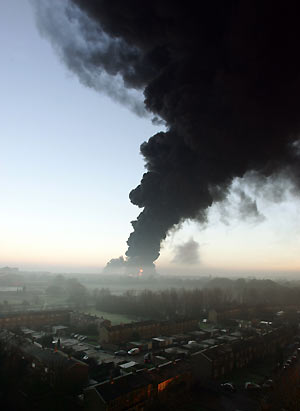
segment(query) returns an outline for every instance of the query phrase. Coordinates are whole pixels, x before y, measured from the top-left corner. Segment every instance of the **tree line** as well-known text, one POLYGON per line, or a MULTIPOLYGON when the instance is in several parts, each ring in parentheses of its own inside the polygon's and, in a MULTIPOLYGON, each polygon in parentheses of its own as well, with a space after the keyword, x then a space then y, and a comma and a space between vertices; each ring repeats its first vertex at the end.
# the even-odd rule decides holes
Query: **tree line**
POLYGON ((177 289, 173 288, 159 291, 153 291, 148 289, 141 291, 131 290, 127 291, 120 295, 114 295, 106 288, 93 290, 92 299, 97 309, 108 312, 115 313, 120 313, 142 317, 156 319, 168 319, 182 317, 199 317, 199 315, 204 315, 211 309, 221 311, 239 308, 278 306, 284 308, 285 306, 298 305, 300 301, 300 286, 295 287, 282 285, 270 280, 248 280, 240 279, 236 280, 224 279, 214 279, 203 288, 187 289, 177 289))

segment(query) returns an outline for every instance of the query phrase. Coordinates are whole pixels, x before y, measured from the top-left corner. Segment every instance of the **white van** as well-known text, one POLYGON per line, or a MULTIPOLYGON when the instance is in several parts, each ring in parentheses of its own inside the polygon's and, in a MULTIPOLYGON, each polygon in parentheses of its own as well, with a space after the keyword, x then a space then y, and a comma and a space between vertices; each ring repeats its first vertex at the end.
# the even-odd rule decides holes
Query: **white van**
POLYGON ((136 355, 140 353, 140 349, 138 348, 133 348, 128 351, 128 355, 136 355))

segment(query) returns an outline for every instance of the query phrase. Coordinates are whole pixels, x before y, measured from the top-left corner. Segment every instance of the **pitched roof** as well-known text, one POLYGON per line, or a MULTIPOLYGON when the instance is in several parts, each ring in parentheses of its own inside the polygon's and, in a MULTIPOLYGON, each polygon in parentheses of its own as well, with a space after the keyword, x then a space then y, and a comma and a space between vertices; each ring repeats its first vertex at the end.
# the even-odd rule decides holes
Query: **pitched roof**
POLYGON ((55 351, 51 349, 43 349, 39 347, 34 344, 26 344, 21 347, 22 351, 26 354, 34 358, 35 358, 46 366, 55 368, 60 367, 66 369, 68 369, 77 364, 79 364, 88 367, 84 362, 79 361, 72 357, 71 358, 66 355, 60 351, 55 351))
POLYGON ((116 378, 110 381, 106 381, 93 387, 95 389, 105 402, 111 401, 128 393, 143 387, 153 384, 159 384, 162 382, 180 375, 190 370, 190 366, 187 362, 180 361, 168 362, 157 367, 147 370, 144 369, 136 372, 127 374, 116 378))
POLYGON ((142 372, 135 373, 130 373, 126 375, 118 377, 111 381, 106 381, 95 386, 94 388, 101 396, 105 402, 108 402, 126 394, 132 391, 140 388, 145 387, 151 383, 151 379, 147 375, 146 373, 142 372))

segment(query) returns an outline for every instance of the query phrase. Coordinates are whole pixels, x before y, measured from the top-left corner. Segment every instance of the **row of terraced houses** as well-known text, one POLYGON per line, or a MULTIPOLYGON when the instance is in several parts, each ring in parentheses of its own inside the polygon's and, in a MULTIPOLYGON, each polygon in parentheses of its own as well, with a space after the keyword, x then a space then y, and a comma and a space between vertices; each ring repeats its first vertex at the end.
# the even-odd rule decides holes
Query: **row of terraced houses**
POLYGON ((164 321, 146 321, 117 325, 113 326, 104 324, 99 328, 99 342, 102 344, 120 344, 129 341, 133 338, 136 338, 136 334, 140 338, 145 339, 161 335, 165 335, 180 334, 197 329, 199 321, 195 319, 180 319, 182 320, 164 321))
POLYGON ((270 330, 259 336, 251 337, 230 343, 226 343, 211 347, 192 354, 188 359, 169 361, 155 368, 141 370, 106 381, 88 388, 84 391, 86 411, 101 410, 106 411, 137 410, 145 410, 163 395, 169 395, 173 392, 182 393, 184 389, 188 389, 193 382, 207 382, 229 373, 235 368, 242 368, 254 360, 263 359, 268 356, 276 354, 277 350, 283 348, 291 342, 293 335, 292 330, 286 327, 270 330))

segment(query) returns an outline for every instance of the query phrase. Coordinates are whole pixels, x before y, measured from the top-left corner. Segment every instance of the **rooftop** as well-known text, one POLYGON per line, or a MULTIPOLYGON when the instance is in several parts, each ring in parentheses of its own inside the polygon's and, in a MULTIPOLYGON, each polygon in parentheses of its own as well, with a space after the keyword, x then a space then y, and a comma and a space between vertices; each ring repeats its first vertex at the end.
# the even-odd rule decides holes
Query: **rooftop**
POLYGON ((101 396, 105 402, 108 402, 125 395, 130 392, 149 385, 152 384, 159 384, 164 381, 168 380, 190 370, 190 365, 186 362, 178 360, 174 362, 169 362, 159 365, 158 367, 147 370, 144 369, 139 371, 115 378, 112 380, 108 380, 93 387, 101 396))
POLYGON ((120 364, 119 367, 123 369, 127 369, 136 366, 134 365, 138 365, 138 363, 134 361, 129 361, 131 362, 128 362, 124 364, 120 364))
POLYGON ((25 354, 43 364, 49 366, 69 368, 76 364, 80 363, 82 365, 86 366, 86 364, 73 358, 68 356, 60 351, 55 351, 52 349, 47 348, 47 349, 42 348, 40 344, 33 343, 29 340, 25 338, 8 331, 4 330, 0 332, 0 339, 11 346, 21 351, 25 354))
POLYGON ((120 376, 110 381, 106 381, 95 386, 94 387, 101 396, 105 402, 111 401, 130 392, 148 385, 151 384, 151 380, 147 374, 143 372, 138 372, 136 373, 130 373, 124 376, 120 376))
POLYGON ((39 347, 34 344, 26 344, 21 347, 22 351, 26 354, 32 357, 37 359, 37 360, 45 365, 52 367, 61 367, 66 369, 70 368, 76 364, 80 363, 82 365, 86 366, 86 364, 74 359, 74 358, 70 357, 59 351, 55 351, 51 349, 43 349, 39 347))

